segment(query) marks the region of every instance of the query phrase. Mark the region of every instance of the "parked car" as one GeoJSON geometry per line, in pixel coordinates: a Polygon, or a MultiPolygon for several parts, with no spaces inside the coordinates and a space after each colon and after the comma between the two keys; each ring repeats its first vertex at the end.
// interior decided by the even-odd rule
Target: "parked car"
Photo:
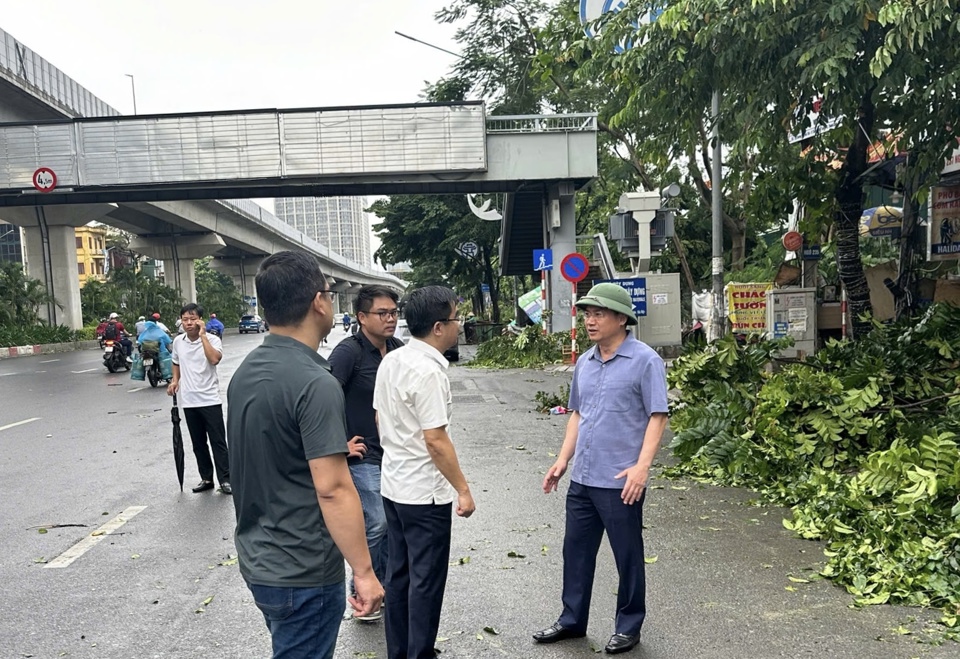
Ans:
{"type": "MultiPolygon", "coordinates": [[[[405,319],[401,317],[398,319],[395,333],[395,337],[401,340],[404,344],[408,343],[411,337],[405,319]]],[[[446,359],[450,362],[459,362],[459,344],[447,350],[443,354],[446,359]]],[[[463,330],[461,329],[461,335],[463,330]]]]}
{"type": "Polygon", "coordinates": [[[239,322],[239,333],[244,334],[242,333],[254,332],[259,333],[266,330],[265,323],[259,315],[243,315],[239,322]]]}

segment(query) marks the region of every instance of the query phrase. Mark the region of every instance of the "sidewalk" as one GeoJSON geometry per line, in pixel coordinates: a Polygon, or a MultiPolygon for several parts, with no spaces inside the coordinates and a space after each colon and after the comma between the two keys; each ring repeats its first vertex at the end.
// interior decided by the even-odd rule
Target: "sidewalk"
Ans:
{"type": "Polygon", "coordinates": [[[10,347],[0,347],[0,359],[23,357],[45,354],[49,354],[69,352],[86,349],[98,348],[100,344],[95,340],[89,340],[64,343],[44,344],[10,347]]]}
{"type": "MultiPolygon", "coordinates": [[[[622,656],[651,659],[815,657],[868,658],[957,657],[959,648],[953,642],[939,647],[918,642],[923,636],[924,622],[940,619],[934,612],[891,606],[851,609],[853,598],[842,589],[815,576],[823,563],[822,544],[793,537],[781,524],[786,510],[757,505],[752,492],[653,478],[645,507],[648,613],[640,647],[622,656]]],[[[530,633],[554,623],[560,611],[565,478],[558,494],[542,494],[542,477],[559,449],[567,417],[538,414],[532,398],[539,389],[553,393],[570,380],[571,372],[520,370],[494,371],[451,366],[453,409],[452,437],[479,507],[471,519],[454,518],[450,570],[438,645],[444,658],[556,658],[592,656],[601,651],[612,632],[617,587],[615,566],[606,539],[600,551],[588,637],[544,646],[533,643],[530,633]]],[[[343,623],[336,658],[386,657],[382,624],[343,623]]],[[[660,461],[669,461],[669,448],[661,449],[660,461]]]]}

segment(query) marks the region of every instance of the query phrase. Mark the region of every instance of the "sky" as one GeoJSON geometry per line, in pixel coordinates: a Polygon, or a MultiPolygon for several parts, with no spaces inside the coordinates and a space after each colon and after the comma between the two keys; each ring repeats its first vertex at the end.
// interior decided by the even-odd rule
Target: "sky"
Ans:
{"type": "MultiPolygon", "coordinates": [[[[134,113],[130,74],[134,76],[137,112],[141,114],[251,109],[368,105],[417,102],[426,84],[444,76],[456,60],[454,56],[398,36],[396,30],[454,52],[459,49],[453,38],[456,26],[436,24],[434,13],[450,3],[440,0],[104,0],[46,0],[42,3],[5,1],[0,17],[0,27],[123,114],[134,113]]],[[[256,200],[273,211],[270,201],[256,200]]]]}

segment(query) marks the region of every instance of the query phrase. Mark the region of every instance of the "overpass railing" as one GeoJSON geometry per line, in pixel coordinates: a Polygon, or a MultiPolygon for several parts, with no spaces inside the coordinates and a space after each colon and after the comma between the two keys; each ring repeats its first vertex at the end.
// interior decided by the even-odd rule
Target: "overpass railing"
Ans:
{"type": "Polygon", "coordinates": [[[281,178],[450,172],[478,172],[487,170],[484,104],[468,102],[453,104],[415,104],[390,106],[311,109],[282,111],[270,110],[195,114],[76,119],[35,124],[0,124],[0,189],[31,189],[33,172],[46,166],[57,176],[57,187],[112,186],[140,186],[281,178]]]}
{"type": "Polygon", "coordinates": [[[118,116],[119,112],[94,95],[33,51],[16,40],[12,35],[0,29],[0,74],[70,115],[87,117],[100,116],[118,116]]]}
{"type": "Polygon", "coordinates": [[[515,115],[493,116],[487,117],[486,124],[487,133],[545,133],[568,132],[597,132],[597,113],[573,113],[571,114],[549,115],[515,115]]]}
{"type": "Polygon", "coordinates": [[[248,199],[229,199],[227,200],[215,200],[218,204],[239,215],[246,219],[266,227],[272,231],[285,236],[291,241],[302,245],[310,251],[343,268],[375,278],[393,280],[398,283],[402,283],[401,279],[383,270],[378,270],[368,265],[358,263],[346,258],[328,247],[314,240],[278,218],[258,204],[248,199]]]}

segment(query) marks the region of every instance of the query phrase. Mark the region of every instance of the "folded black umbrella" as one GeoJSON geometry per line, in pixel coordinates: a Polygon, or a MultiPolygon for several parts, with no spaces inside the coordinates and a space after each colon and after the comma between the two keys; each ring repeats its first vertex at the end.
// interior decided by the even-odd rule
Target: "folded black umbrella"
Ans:
{"type": "Polygon", "coordinates": [[[181,491],[183,491],[184,471],[184,451],[183,440],[180,425],[180,418],[176,394],[173,397],[173,406],[171,410],[171,419],[173,426],[173,450],[176,469],[181,491]]]}

